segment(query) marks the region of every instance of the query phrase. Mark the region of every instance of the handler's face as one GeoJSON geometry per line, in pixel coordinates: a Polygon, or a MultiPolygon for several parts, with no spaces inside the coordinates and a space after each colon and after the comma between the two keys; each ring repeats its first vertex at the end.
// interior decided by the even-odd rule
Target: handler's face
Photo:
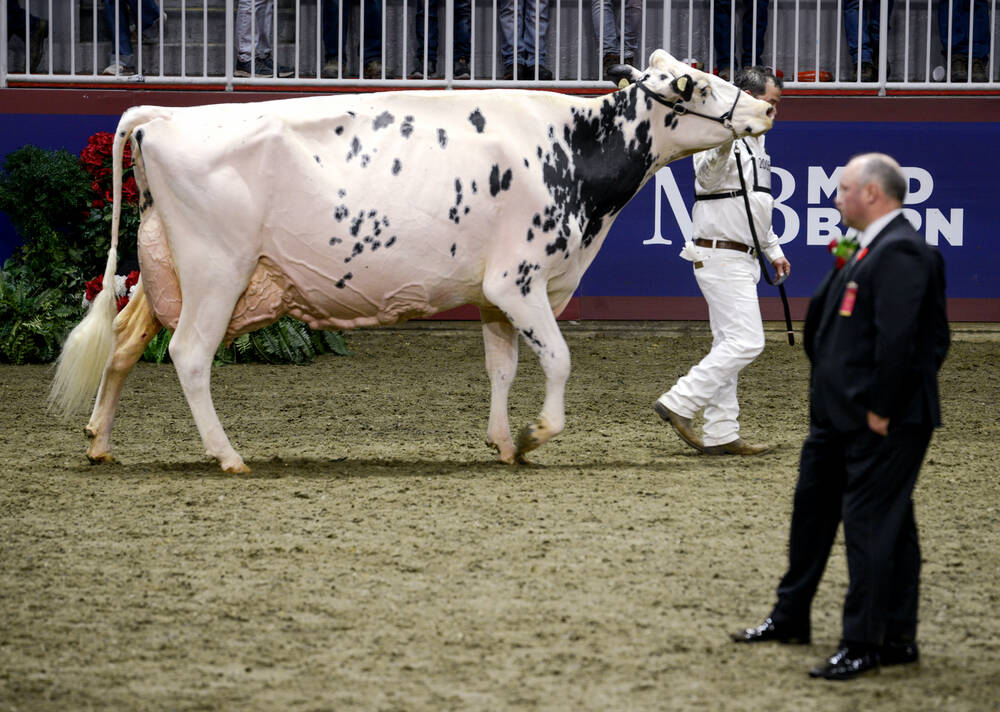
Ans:
{"type": "Polygon", "coordinates": [[[842,222],[847,226],[862,230],[867,226],[864,187],[858,184],[858,168],[856,164],[850,162],[841,174],[837,195],[835,203],[842,216],[842,222]]]}

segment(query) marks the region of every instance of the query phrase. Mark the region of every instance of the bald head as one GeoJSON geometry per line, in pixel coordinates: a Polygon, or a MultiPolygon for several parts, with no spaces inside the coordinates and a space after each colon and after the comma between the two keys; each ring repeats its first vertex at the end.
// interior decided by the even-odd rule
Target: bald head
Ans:
{"type": "Polygon", "coordinates": [[[897,161],[884,153],[868,153],[855,156],[848,163],[841,175],[836,202],[845,224],[863,231],[871,222],[892,211],[902,207],[907,191],[908,183],[897,161]]]}

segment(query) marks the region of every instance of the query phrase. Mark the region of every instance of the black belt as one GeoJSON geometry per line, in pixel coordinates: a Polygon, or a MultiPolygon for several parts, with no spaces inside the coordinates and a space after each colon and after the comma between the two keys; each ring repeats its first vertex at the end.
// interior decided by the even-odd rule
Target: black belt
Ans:
{"type": "Polygon", "coordinates": [[[753,256],[755,251],[754,247],[738,242],[726,240],[715,240],[700,238],[693,239],[694,244],[700,247],[736,250],[753,256]]]}
{"type": "MultiPolygon", "coordinates": [[[[726,192],[709,194],[695,194],[695,201],[724,199],[744,196],[744,190],[735,190],[726,192]]],[[[769,194],[771,193],[770,188],[754,188],[753,192],[761,192],[769,194]]]]}

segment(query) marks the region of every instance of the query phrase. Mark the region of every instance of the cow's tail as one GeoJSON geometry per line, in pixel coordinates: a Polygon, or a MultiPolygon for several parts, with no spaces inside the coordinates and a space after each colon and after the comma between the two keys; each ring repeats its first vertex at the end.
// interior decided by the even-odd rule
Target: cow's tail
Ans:
{"type": "Polygon", "coordinates": [[[115,293],[115,278],[117,263],[117,248],[121,206],[124,148],[136,127],[153,118],[167,115],[170,110],[157,107],[136,107],[126,112],[122,117],[115,133],[113,145],[113,206],[110,247],[103,277],[103,288],[93,301],[83,319],[68,335],[56,364],[56,370],[49,396],[49,410],[55,409],[65,415],[78,411],[92,401],[98,390],[104,370],[113,349],[113,322],[117,313],[115,293]]]}

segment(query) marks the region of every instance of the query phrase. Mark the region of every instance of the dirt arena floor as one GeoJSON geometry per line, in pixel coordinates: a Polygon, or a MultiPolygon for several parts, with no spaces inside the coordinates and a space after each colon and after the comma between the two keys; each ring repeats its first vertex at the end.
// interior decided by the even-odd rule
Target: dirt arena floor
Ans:
{"type": "MultiPolygon", "coordinates": [[[[807,418],[807,364],[800,346],[788,347],[777,325],[769,325],[768,349],[741,377],[744,435],[777,446],[772,454],[750,459],[702,457],[681,443],[650,409],[654,399],[708,350],[706,324],[564,324],[574,366],[567,393],[568,431],[533,455],[532,466],[500,466],[483,443],[489,394],[477,324],[427,323],[348,334],[353,357],[324,357],[304,367],[230,366],[213,371],[214,401],[230,437],[255,471],[249,476],[226,476],[205,456],[172,367],[140,364],[125,387],[114,442],[117,463],[92,468],[84,457],[83,416],[66,423],[44,412],[51,368],[0,366],[0,710],[894,710],[1000,710],[1000,525],[998,332],[994,329],[955,324],[955,343],[942,375],[946,426],[936,434],[915,495],[924,556],[919,664],[843,683],[810,680],[805,672],[836,646],[847,568],[839,537],[813,611],[813,645],[743,647],[728,642],[728,633],[763,619],[784,566],[791,497],[807,418]]],[[[519,428],[541,408],[542,380],[536,359],[522,345],[520,371],[512,395],[512,420],[519,428]]]]}

